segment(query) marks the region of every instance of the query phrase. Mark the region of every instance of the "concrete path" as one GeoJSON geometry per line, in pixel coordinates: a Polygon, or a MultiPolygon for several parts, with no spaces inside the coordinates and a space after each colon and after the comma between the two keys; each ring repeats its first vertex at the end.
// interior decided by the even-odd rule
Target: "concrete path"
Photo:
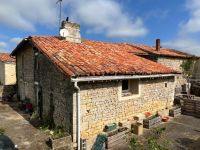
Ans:
{"type": "Polygon", "coordinates": [[[10,107],[8,104],[4,104],[0,103],[0,128],[6,129],[5,130],[5,136],[6,136],[15,144],[13,145],[17,145],[19,150],[48,150],[49,148],[46,144],[47,139],[48,141],[48,136],[41,131],[37,129],[31,125],[29,123],[21,114],[14,110],[17,107],[15,106],[10,107]]]}

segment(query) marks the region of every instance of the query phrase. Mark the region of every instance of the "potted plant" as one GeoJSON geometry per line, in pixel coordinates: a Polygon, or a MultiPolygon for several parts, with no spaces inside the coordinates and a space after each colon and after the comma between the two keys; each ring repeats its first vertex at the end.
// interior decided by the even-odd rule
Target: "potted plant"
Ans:
{"type": "Polygon", "coordinates": [[[64,131],[63,127],[57,126],[57,127],[49,132],[50,134],[49,142],[52,149],[57,149],[62,148],[71,147],[71,137],[67,134],[68,133],[64,131]]]}
{"type": "Polygon", "coordinates": [[[148,129],[151,128],[156,125],[160,123],[161,121],[161,115],[160,117],[157,113],[156,115],[154,115],[143,120],[143,127],[148,128],[148,129]]]}

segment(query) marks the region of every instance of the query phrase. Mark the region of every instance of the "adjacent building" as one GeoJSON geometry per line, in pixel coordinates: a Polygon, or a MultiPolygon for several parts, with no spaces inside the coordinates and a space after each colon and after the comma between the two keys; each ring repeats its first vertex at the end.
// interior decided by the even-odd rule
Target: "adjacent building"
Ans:
{"type": "Polygon", "coordinates": [[[15,59],[11,57],[10,56],[8,53],[0,53],[0,84],[3,85],[12,85],[16,84],[16,74],[15,70],[16,66],[15,63],[15,59]]]}
{"type": "Polygon", "coordinates": [[[161,45],[160,39],[157,39],[154,47],[140,44],[128,44],[134,47],[147,53],[148,54],[139,55],[141,56],[148,59],[164,65],[171,68],[176,70],[180,72],[182,74],[176,75],[175,79],[176,91],[177,94],[182,92],[182,88],[188,83],[187,75],[186,77],[183,73],[183,68],[180,66],[184,63],[183,62],[191,60],[197,60],[198,58],[197,56],[187,53],[172,49],[167,48],[163,48],[161,45]]]}
{"type": "Polygon", "coordinates": [[[16,70],[15,59],[11,57],[10,56],[8,53],[0,53],[0,99],[1,101],[3,97],[5,97],[11,93],[12,93],[16,92],[14,91],[14,87],[16,83],[16,70]]]}

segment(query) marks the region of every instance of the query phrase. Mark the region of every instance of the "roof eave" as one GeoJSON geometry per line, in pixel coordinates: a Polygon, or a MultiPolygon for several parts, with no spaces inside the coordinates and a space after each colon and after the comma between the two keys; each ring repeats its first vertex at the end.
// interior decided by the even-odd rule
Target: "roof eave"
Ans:
{"type": "Polygon", "coordinates": [[[173,77],[177,74],[156,74],[152,75],[128,75],[112,76],[98,76],[82,77],[72,77],[71,80],[73,82],[82,82],[97,81],[115,80],[131,79],[137,79],[150,78],[154,78],[169,77],[173,77]]]}

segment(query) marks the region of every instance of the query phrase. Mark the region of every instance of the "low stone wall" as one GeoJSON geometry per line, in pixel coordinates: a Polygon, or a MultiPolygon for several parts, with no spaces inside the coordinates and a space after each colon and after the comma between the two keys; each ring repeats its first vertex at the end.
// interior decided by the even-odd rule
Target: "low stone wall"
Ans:
{"type": "Polygon", "coordinates": [[[155,112],[170,106],[173,105],[174,93],[174,78],[166,78],[164,79],[156,79],[140,80],[140,95],[137,97],[125,100],[121,100],[119,93],[121,86],[121,82],[119,81],[92,83],[85,83],[80,85],[81,93],[80,91],[81,97],[81,138],[85,139],[89,139],[87,145],[87,149],[91,149],[92,145],[93,145],[97,135],[102,132],[106,124],[113,123],[123,122],[127,122],[128,120],[132,120],[135,115],[146,112],[146,111],[155,112]],[[165,86],[167,83],[167,87],[165,86]]]}

